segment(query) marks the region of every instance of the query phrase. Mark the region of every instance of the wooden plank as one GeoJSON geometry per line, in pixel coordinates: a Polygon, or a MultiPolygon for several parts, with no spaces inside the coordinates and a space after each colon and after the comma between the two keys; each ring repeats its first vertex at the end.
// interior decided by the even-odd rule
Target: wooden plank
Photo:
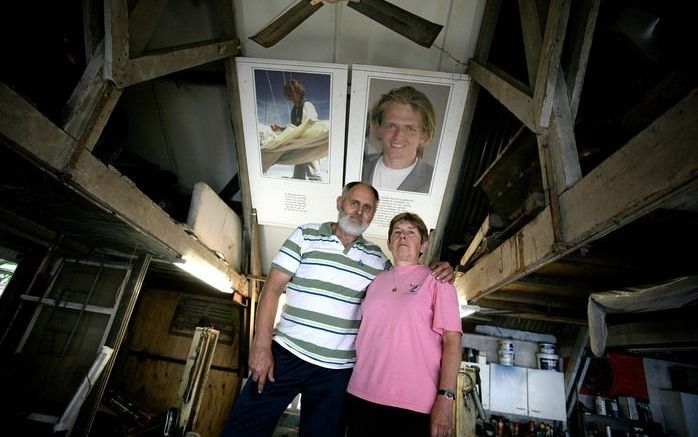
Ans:
{"type": "Polygon", "coordinates": [[[566,82],[568,85],[568,92],[571,120],[576,120],[579,103],[593,37],[594,31],[599,9],[600,0],[582,0],[576,3],[578,13],[572,15],[570,25],[571,28],[568,33],[568,44],[570,47],[569,64],[564,66],[566,82]]]}
{"type": "Polygon", "coordinates": [[[239,53],[239,40],[232,38],[230,39],[214,39],[196,43],[188,44],[148,53],[135,59],[131,59],[128,63],[127,69],[121,80],[115,82],[118,88],[129,86],[169,74],[228,57],[234,56],[239,53]]]}
{"type": "Polygon", "coordinates": [[[131,57],[136,57],[142,54],[157,24],[161,14],[169,0],[138,0],[129,17],[128,29],[129,35],[129,49],[131,57]]]}
{"type": "Polygon", "coordinates": [[[64,109],[64,116],[63,129],[79,141],[75,154],[80,153],[84,150],[93,150],[122,94],[121,90],[116,89],[112,83],[105,80],[103,72],[104,64],[104,48],[102,43],[98,48],[83,73],[80,80],[73,91],[64,109]]]}
{"type": "Polygon", "coordinates": [[[533,101],[529,94],[528,87],[490,64],[486,66],[473,59],[469,60],[469,73],[474,80],[491,94],[533,132],[537,132],[538,128],[533,117],[533,101]]]}
{"type": "Polygon", "coordinates": [[[62,130],[25,99],[4,83],[0,81],[0,134],[17,146],[20,151],[27,153],[34,159],[40,161],[42,165],[60,172],[64,171],[70,158],[77,145],[76,140],[62,130]]]}
{"type": "Polygon", "coordinates": [[[104,74],[106,79],[118,83],[122,80],[129,58],[128,13],[127,0],[104,0],[105,28],[105,52],[104,74]]]}
{"type": "Polygon", "coordinates": [[[524,46],[529,80],[529,85],[533,90],[536,84],[536,80],[542,44],[542,28],[537,6],[537,0],[519,0],[520,15],[524,46]]]}
{"type": "MultiPolygon", "coordinates": [[[[184,259],[195,260],[205,265],[211,266],[214,270],[222,273],[232,288],[242,296],[247,295],[247,279],[221,260],[207,247],[184,231],[183,227],[170,218],[168,214],[119,174],[107,167],[90,153],[81,153],[68,172],[73,186],[135,228],[159,240],[180,254],[184,259]]],[[[240,297],[236,297],[240,303],[240,297]]]]}
{"type": "Polygon", "coordinates": [[[690,94],[632,139],[622,148],[594,169],[579,183],[569,190],[569,195],[561,196],[561,208],[565,215],[565,230],[570,242],[574,244],[604,235],[644,214],[655,209],[670,198],[678,195],[691,184],[695,184],[698,176],[698,125],[698,90],[694,89],[690,94]]]}
{"type": "Polygon", "coordinates": [[[575,310],[584,313],[586,308],[586,298],[588,294],[577,295],[577,300],[568,299],[560,299],[561,296],[554,293],[549,294],[541,293],[534,293],[515,291],[506,291],[501,289],[486,296],[488,300],[530,305],[541,308],[558,308],[570,310],[575,310]]]}
{"type": "Polygon", "coordinates": [[[545,141],[550,149],[550,155],[556,194],[561,194],[579,181],[582,175],[574,131],[574,125],[568,101],[568,95],[563,73],[559,71],[553,101],[553,108],[549,126],[544,139],[539,137],[539,141],[545,141]]]}
{"type": "Polygon", "coordinates": [[[525,319],[540,320],[550,322],[556,322],[580,325],[586,325],[587,321],[586,317],[586,313],[582,311],[577,316],[572,312],[562,312],[559,308],[553,311],[543,309],[539,306],[517,303],[499,301],[488,298],[481,298],[476,300],[475,303],[484,309],[491,309],[506,312],[496,314],[499,316],[509,316],[525,319]]]}
{"type": "Polygon", "coordinates": [[[569,246],[563,251],[555,252],[553,248],[554,238],[549,207],[493,252],[484,256],[469,270],[455,282],[459,295],[469,301],[477,297],[485,295],[598,238],[698,186],[698,125],[695,121],[698,110],[698,91],[694,90],[689,95],[659,118],[560,197],[563,226],[569,246]]]}
{"type": "Polygon", "coordinates": [[[478,247],[485,237],[495,229],[501,229],[504,224],[501,218],[495,214],[488,214],[484,220],[460,261],[460,265],[465,265],[478,247]]]}
{"type": "Polygon", "coordinates": [[[542,127],[548,127],[553,104],[556,83],[560,66],[560,61],[570,10],[570,0],[551,0],[549,7],[542,47],[537,70],[536,82],[533,93],[534,113],[536,124],[542,127]]]}
{"type": "MultiPolygon", "coordinates": [[[[124,372],[119,376],[127,392],[133,395],[148,409],[156,413],[164,411],[176,404],[177,392],[183,373],[188,350],[192,340],[189,336],[173,335],[170,331],[170,323],[180,299],[193,296],[188,294],[156,289],[146,289],[143,293],[138,312],[134,317],[130,347],[131,354],[127,356],[124,372]],[[158,354],[182,361],[178,362],[157,359],[158,354]],[[146,351],[152,354],[143,358],[140,351],[146,351]]],[[[203,435],[218,436],[236,395],[236,386],[239,378],[237,373],[219,369],[235,367],[239,361],[238,355],[240,336],[236,334],[236,340],[233,344],[217,343],[213,360],[213,367],[209,373],[197,420],[197,430],[203,435]]]]}

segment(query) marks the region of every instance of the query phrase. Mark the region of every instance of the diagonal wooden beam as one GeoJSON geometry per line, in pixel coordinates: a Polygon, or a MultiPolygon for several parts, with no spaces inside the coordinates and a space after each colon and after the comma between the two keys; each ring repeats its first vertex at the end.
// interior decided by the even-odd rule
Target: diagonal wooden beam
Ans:
{"type": "Polygon", "coordinates": [[[129,17],[128,29],[129,35],[129,49],[131,56],[140,56],[143,52],[153,32],[157,25],[161,14],[169,0],[139,0],[135,6],[129,17]]]}
{"type": "Polygon", "coordinates": [[[569,103],[571,118],[573,122],[576,118],[583,84],[592,43],[595,26],[600,4],[600,0],[582,0],[575,3],[575,7],[579,8],[577,13],[573,15],[568,34],[568,43],[570,47],[569,63],[564,65],[565,77],[568,87],[569,103]]]}
{"type": "Polygon", "coordinates": [[[129,21],[127,4],[127,0],[104,0],[104,26],[105,30],[104,75],[107,80],[111,80],[118,83],[125,72],[129,58],[129,42],[128,27],[129,21]]]}
{"type": "Polygon", "coordinates": [[[533,93],[534,113],[536,124],[544,128],[548,127],[553,104],[554,94],[560,66],[560,62],[570,10],[570,0],[551,0],[549,7],[537,72],[536,81],[533,93]]]}
{"type": "Polygon", "coordinates": [[[43,166],[62,173],[66,168],[69,160],[77,145],[76,140],[59,128],[25,99],[4,83],[0,81],[0,134],[17,146],[18,150],[29,155],[43,166]]]}
{"type": "Polygon", "coordinates": [[[538,129],[532,112],[533,106],[532,99],[529,94],[529,90],[527,86],[494,66],[490,65],[485,66],[476,60],[472,59],[469,62],[468,72],[476,82],[490,93],[532,131],[537,133],[538,129]]]}
{"type": "Polygon", "coordinates": [[[690,94],[656,120],[619,150],[608,158],[571,188],[560,196],[562,226],[569,245],[564,251],[555,251],[550,207],[545,208],[540,214],[494,251],[483,256],[455,282],[459,295],[468,301],[483,296],[600,237],[698,187],[698,125],[695,121],[698,115],[698,90],[693,90],[690,94]]]}
{"type": "Polygon", "coordinates": [[[140,57],[130,60],[121,81],[116,82],[118,88],[126,87],[143,82],[175,72],[187,69],[210,62],[237,55],[239,51],[239,41],[235,38],[228,39],[216,39],[164,49],[156,52],[149,52],[140,57]]]}
{"type": "Polygon", "coordinates": [[[537,5],[537,0],[519,0],[519,6],[525,53],[529,81],[529,85],[533,90],[535,86],[541,51],[543,30],[541,25],[539,12],[537,5]]]}
{"type": "Polygon", "coordinates": [[[550,152],[553,175],[555,179],[555,190],[558,195],[571,187],[581,179],[582,175],[574,130],[574,123],[569,105],[566,83],[562,71],[558,71],[558,77],[553,98],[553,107],[549,127],[546,132],[546,138],[541,140],[546,142],[550,147],[550,152]]]}
{"type": "Polygon", "coordinates": [[[63,111],[63,129],[72,136],[78,140],[78,146],[75,151],[76,155],[84,150],[93,150],[103,131],[123,91],[114,87],[113,83],[105,80],[103,72],[104,64],[104,49],[103,44],[98,47],[82,75],[63,111]]]}

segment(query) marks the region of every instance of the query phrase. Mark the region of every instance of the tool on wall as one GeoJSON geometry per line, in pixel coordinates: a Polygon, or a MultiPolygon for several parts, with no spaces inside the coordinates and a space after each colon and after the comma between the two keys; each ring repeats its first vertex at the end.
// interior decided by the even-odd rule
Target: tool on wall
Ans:
{"type": "Polygon", "coordinates": [[[163,437],[179,437],[192,434],[191,430],[195,427],[199,408],[201,403],[207,377],[215,351],[216,345],[220,331],[207,327],[197,327],[191,344],[182,380],[179,389],[177,399],[177,406],[168,410],[163,437]]]}

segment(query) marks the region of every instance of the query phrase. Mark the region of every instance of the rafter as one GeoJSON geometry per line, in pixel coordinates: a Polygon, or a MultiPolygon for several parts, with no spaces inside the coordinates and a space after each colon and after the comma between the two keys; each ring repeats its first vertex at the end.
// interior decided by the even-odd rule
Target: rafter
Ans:
{"type": "Polygon", "coordinates": [[[485,295],[598,238],[659,207],[698,185],[698,126],[695,121],[698,110],[698,91],[694,90],[686,97],[572,187],[560,196],[562,225],[569,245],[562,251],[554,251],[554,239],[549,206],[540,214],[494,251],[484,256],[456,282],[459,295],[468,300],[485,295]]]}

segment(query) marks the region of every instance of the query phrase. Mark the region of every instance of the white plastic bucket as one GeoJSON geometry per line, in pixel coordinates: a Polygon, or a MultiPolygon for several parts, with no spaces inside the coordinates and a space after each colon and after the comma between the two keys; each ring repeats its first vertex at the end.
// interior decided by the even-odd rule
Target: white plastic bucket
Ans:
{"type": "Polygon", "coordinates": [[[514,360],[515,356],[513,351],[509,351],[500,349],[498,352],[499,359],[499,363],[503,365],[512,366],[514,365],[514,360]]]}
{"type": "Polygon", "coordinates": [[[555,344],[553,343],[549,343],[541,342],[543,343],[539,343],[539,352],[543,354],[555,354],[555,344]]]}
{"type": "Polygon", "coordinates": [[[499,350],[501,351],[505,351],[513,353],[514,351],[514,345],[513,341],[509,340],[499,340],[499,350]]]}
{"type": "Polygon", "coordinates": [[[550,354],[538,353],[536,355],[538,363],[538,368],[544,370],[550,370],[559,371],[559,356],[555,354],[550,354]]]}

